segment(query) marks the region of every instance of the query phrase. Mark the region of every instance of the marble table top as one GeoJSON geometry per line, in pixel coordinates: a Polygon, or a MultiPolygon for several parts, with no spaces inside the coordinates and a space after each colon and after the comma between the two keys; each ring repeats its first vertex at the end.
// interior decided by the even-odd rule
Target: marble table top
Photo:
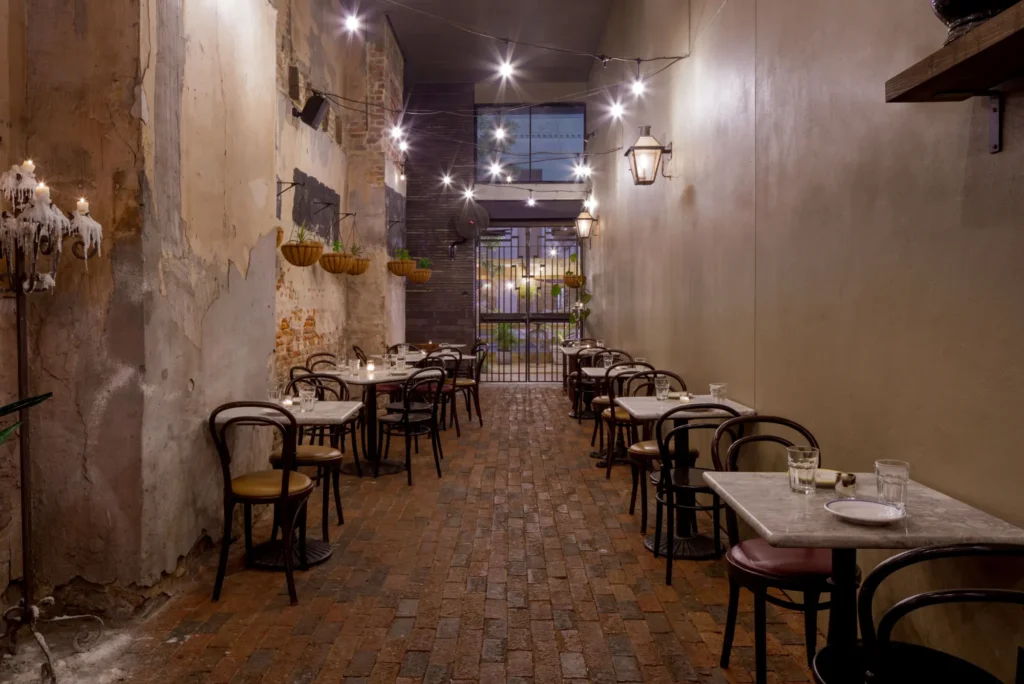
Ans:
{"type": "Polygon", "coordinates": [[[650,371],[648,367],[639,367],[635,368],[627,367],[620,367],[613,370],[600,367],[585,367],[580,369],[583,374],[587,377],[594,378],[604,378],[610,376],[614,377],[619,375],[650,371]]]}
{"type": "MultiPolygon", "coordinates": [[[[291,412],[299,426],[322,425],[336,425],[345,423],[357,416],[362,408],[364,403],[357,401],[317,401],[312,412],[300,412],[297,398],[293,406],[284,408],[291,412]]],[[[270,409],[250,408],[236,408],[221,412],[217,417],[217,422],[222,423],[233,418],[246,415],[256,415],[270,417],[281,417],[280,414],[270,409]]]]}
{"type": "MultiPolygon", "coordinates": [[[[690,395],[689,400],[669,399],[665,401],[660,401],[655,397],[621,397],[616,399],[616,403],[627,411],[633,419],[643,421],[656,420],[669,411],[688,404],[721,403],[713,401],[710,395],[690,395]]],[[[674,416],[680,419],[719,418],[732,417],[723,411],[698,411],[690,412],[681,412],[674,416]]],[[[757,412],[754,409],[726,398],[724,404],[734,409],[741,415],[753,415],[757,412]]]]}
{"type": "Polygon", "coordinates": [[[422,369],[415,367],[410,367],[403,369],[399,369],[395,374],[382,368],[377,368],[373,373],[364,369],[354,372],[347,370],[328,371],[324,374],[336,376],[348,385],[355,385],[362,386],[397,383],[404,382],[414,373],[422,369]]]}
{"type": "Polygon", "coordinates": [[[586,350],[596,350],[596,348],[592,346],[588,347],[581,347],[577,346],[573,347],[559,346],[562,353],[568,356],[574,356],[578,355],[581,351],[586,350]]]}
{"type": "MultiPolygon", "coordinates": [[[[818,488],[814,494],[800,494],[789,491],[788,474],[784,472],[723,472],[707,471],[703,478],[741,518],[753,527],[758,534],[772,545],[782,547],[900,549],[959,543],[1009,543],[1024,544],[1024,530],[914,481],[910,481],[907,496],[907,516],[902,520],[883,527],[872,527],[843,522],[824,509],[824,504],[838,497],[832,488],[818,488]]],[[[859,498],[873,498],[876,491],[875,475],[857,473],[857,486],[859,498]]]]}
{"type": "MultiPolygon", "coordinates": [[[[426,353],[421,351],[413,351],[408,353],[407,351],[406,360],[411,363],[416,363],[426,358],[426,353]]],[[[371,355],[371,358],[378,359],[383,359],[384,355],[380,354],[375,355],[371,355]]]]}

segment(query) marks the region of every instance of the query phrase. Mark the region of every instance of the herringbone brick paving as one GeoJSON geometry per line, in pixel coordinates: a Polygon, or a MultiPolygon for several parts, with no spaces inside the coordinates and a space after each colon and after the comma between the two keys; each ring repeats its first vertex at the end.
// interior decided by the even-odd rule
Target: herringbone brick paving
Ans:
{"type": "MultiPolygon", "coordinates": [[[[673,587],[664,586],[664,564],[643,549],[638,516],[628,516],[629,471],[618,466],[609,481],[588,457],[590,428],[567,418],[568,402],[557,386],[492,385],[482,388],[485,427],[464,420],[461,440],[450,429],[444,436],[443,480],[437,478],[427,449],[414,459],[414,486],[407,487],[404,475],[342,480],[346,525],[331,527],[336,549],[329,562],[297,575],[299,606],[289,606],[282,574],[243,570],[240,541],[235,544],[221,602],[211,602],[212,568],[194,590],[175,599],[147,623],[118,667],[131,673],[127,681],[182,683],[315,683],[566,682],[752,682],[752,604],[744,591],[731,668],[718,669],[728,593],[723,561],[676,562],[673,587]]],[[[800,615],[769,609],[769,681],[808,681],[800,615]]],[[[310,508],[309,535],[319,539],[318,504],[310,508]]],[[[257,525],[257,540],[269,534],[269,520],[257,525]]]]}

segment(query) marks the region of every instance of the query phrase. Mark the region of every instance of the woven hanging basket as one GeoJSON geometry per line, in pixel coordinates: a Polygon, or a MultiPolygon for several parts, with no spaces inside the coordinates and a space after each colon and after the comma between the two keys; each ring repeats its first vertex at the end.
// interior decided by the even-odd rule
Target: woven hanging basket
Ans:
{"type": "Polygon", "coordinates": [[[317,263],[323,251],[324,246],[321,242],[308,241],[300,243],[289,242],[282,245],[281,250],[283,256],[290,264],[300,267],[308,267],[317,263]]]}
{"type": "Polygon", "coordinates": [[[389,271],[393,274],[400,277],[406,277],[416,269],[416,262],[411,259],[398,259],[400,260],[389,261],[387,264],[389,271]]]}
{"type": "Polygon", "coordinates": [[[347,274],[357,276],[366,272],[370,265],[370,259],[368,258],[352,257],[352,263],[347,274]]]}
{"type": "Polygon", "coordinates": [[[564,275],[563,280],[564,286],[574,289],[582,287],[585,281],[585,277],[581,275],[564,275]]]}
{"type": "Polygon", "coordinates": [[[432,269],[426,269],[416,268],[407,275],[408,280],[418,284],[425,284],[430,280],[432,273],[432,269]]]}
{"type": "Polygon", "coordinates": [[[320,266],[326,271],[332,274],[343,274],[348,273],[352,265],[353,259],[352,255],[337,252],[323,253],[319,260],[320,266]]]}

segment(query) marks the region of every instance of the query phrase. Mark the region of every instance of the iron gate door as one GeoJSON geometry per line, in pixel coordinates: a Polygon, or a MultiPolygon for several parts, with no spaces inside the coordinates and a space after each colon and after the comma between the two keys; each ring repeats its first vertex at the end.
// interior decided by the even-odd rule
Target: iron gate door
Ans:
{"type": "Polygon", "coordinates": [[[505,382],[562,382],[561,343],[571,332],[570,313],[579,293],[562,285],[565,272],[581,273],[580,252],[574,229],[568,226],[553,227],[522,227],[492,228],[480,237],[477,254],[476,302],[478,338],[488,345],[488,357],[482,373],[482,380],[505,382]]]}

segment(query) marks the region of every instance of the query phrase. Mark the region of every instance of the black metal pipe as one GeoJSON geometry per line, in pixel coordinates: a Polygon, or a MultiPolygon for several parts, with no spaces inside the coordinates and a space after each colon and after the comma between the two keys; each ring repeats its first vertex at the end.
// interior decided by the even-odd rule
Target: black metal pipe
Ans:
{"type": "MultiPolygon", "coordinates": [[[[24,599],[24,609],[22,615],[22,622],[30,626],[34,621],[34,584],[31,535],[31,509],[30,408],[24,408],[19,413],[21,424],[19,429],[21,478],[23,593],[24,599]]],[[[24,286],[25,278],[25,257],[22,249],[16,249],[14,286],[16,303],[18,371],[19,400],[30,398],[28,358],[28,301],[24,286]]]]}

